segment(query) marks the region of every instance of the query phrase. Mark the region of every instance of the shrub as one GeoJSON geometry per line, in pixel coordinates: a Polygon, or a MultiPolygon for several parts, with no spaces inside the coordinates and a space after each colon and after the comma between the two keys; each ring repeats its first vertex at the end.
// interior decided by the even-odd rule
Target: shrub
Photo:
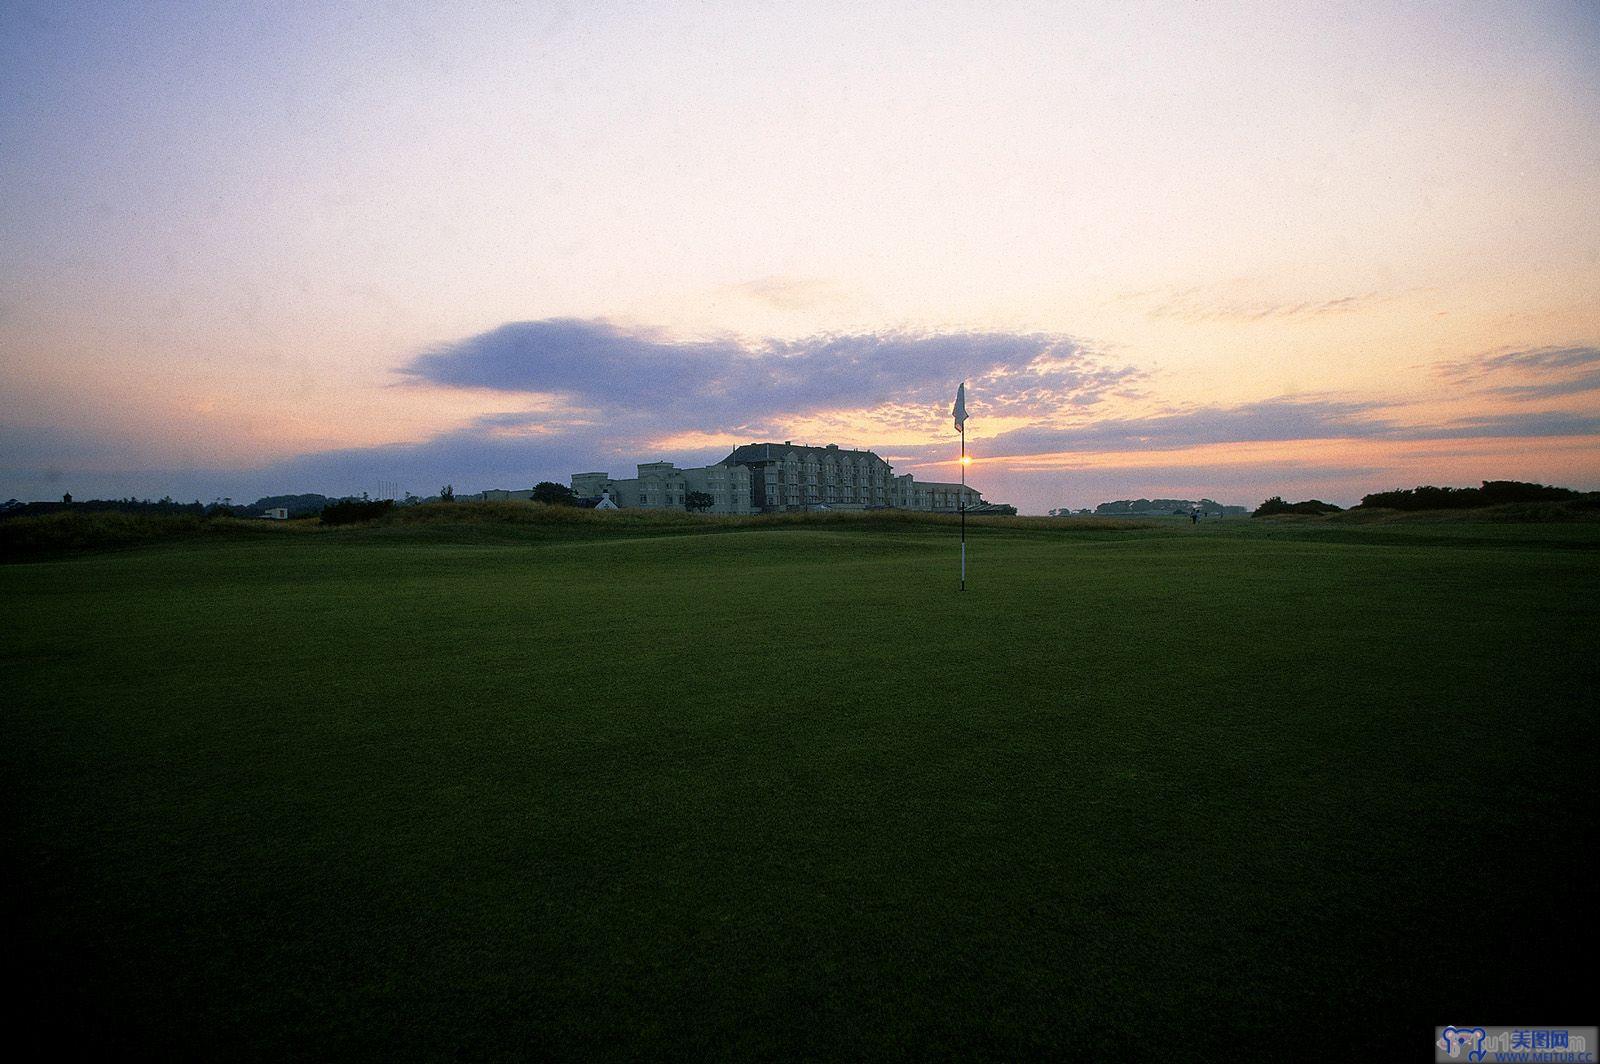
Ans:
{"type": "Polygon", "coordinates": [[[537,484],[532,490],[531,497],[533,501],[553,505],[576,505],[576,498],[572,488],[553,482],[545,481],[537,484]]]}
{"type": "Polygon", "coordinates": [[[1318,515],[1342,512],[1343,507],[1313,499],[1291,504],[1277,495],[1263,502],[1251,516],[1271,516],[1281,514],[1295,514],[1318,515]]]}
{"type": "Polygon", "coordinates": [[[1579,499],[1581,493],[1568,489],[1525,482],[1507,481],[1482,481],[1480,488],[1461,488],[1426,486],[1369,494],[1364,497],[1358,507],[1389,509],[1407,511],[1426,510],[1469,509],[1514,503],[1552,502],[1579,499]]]}
{"type": "Polygon", "coordinates": [[[329,504],[323,508],[320,518],[322,525],[337,525],[350,524],[374,520],[387,514],[394,508],[394,500],[379,500],[373,501],[349,499],[329,504]]]}

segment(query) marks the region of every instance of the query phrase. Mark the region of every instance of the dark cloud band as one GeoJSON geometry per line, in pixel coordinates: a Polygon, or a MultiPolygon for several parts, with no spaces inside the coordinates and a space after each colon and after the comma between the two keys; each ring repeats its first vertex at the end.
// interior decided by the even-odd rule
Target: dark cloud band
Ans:
{"type": "Polygon", "coordinates": [[[674,341],[600,322],[569,318],[512,323],[424,353],[401,371],[412,380],[450,387],[490,389],[503,392],[561,394],[586,407],[658,414],[664,429],[716,428],[832,409],[868,409],[886,404],[940,401],[959,379],[973,381],[975,391],[1012,412],[1044,412],[1096,402],[1107,390],[1125,385],[1142,375],[1134,366],[1110,366],[1069,337],[1049,334],[973,333],[937,334],[854,334],[746,344],[729,341],[674,341]]]}

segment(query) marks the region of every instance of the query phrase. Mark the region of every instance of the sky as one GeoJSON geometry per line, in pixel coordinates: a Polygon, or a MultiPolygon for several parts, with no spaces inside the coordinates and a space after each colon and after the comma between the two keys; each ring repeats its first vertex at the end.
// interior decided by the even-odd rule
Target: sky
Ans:
{"type": "Polygon", "coordinates": [[[1591,3],[942,3],[648,4],[0,3],[0,498],[229,497],[519,488],[593,469],[627,477],[637,462],[709,463],[742,442],[779,440],[869,448],[921,480],[955,480],[954,387],[968,382],[970,483],[1027,513],[1136,497],[1202,498],[1252,506],[1271,495],[1343,502],[1392,488],[1514,478],[1600,490],[1600,8],[1591,3]]]}

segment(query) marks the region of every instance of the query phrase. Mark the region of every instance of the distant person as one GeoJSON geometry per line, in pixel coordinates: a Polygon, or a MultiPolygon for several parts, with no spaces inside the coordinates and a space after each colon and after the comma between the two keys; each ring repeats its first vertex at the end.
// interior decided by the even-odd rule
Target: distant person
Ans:
{"type": "Polygon", "coordinates": [[[1199,519],[1199,514],[1197,511],[1191,513],[1191,521],[1192,525],[1197,524],[1199,519]]]}

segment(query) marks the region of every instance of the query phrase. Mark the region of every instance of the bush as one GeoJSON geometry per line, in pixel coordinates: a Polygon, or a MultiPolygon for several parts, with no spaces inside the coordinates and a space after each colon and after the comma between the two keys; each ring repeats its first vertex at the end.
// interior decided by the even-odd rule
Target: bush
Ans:
{"type": "Polygon", "coordinates": [[[532,490],[531,497],[533,501],[551,505],[576,505],[576,498],[572,488],[553,482],[545,481],[537,484],[532,490]]]}
{"type": "Polygon", "coordinates": [[[323,525],[343,525],[375,520],[389,513],[395,505],[393,500],[383,500],[371,501],[350,499],[328,504],[321,512],[320,520],[323,525]]]}
{"type": "Polygon", "coordinates": [[[1408,511],[1431,510],[1470,509],[1514,503],[1552,502],[1579,499],[1581,494],[1574,490],[1525,482],[1505,481],[1483,481],[1480,488],[1435,487],[1430,485],[1365,495],[1358,507],[1408,511]]]}
{"type": "Polygon", "coordinates": [[[1295,514],[1318,515],[1342,512],[1343,508],[1333,504],[1314,499],[1290,504],[1280,497],[1274,496],[1265,501],[1254,512],[1252,516],[1271,516],[1281,514],[1295,514]]]}

